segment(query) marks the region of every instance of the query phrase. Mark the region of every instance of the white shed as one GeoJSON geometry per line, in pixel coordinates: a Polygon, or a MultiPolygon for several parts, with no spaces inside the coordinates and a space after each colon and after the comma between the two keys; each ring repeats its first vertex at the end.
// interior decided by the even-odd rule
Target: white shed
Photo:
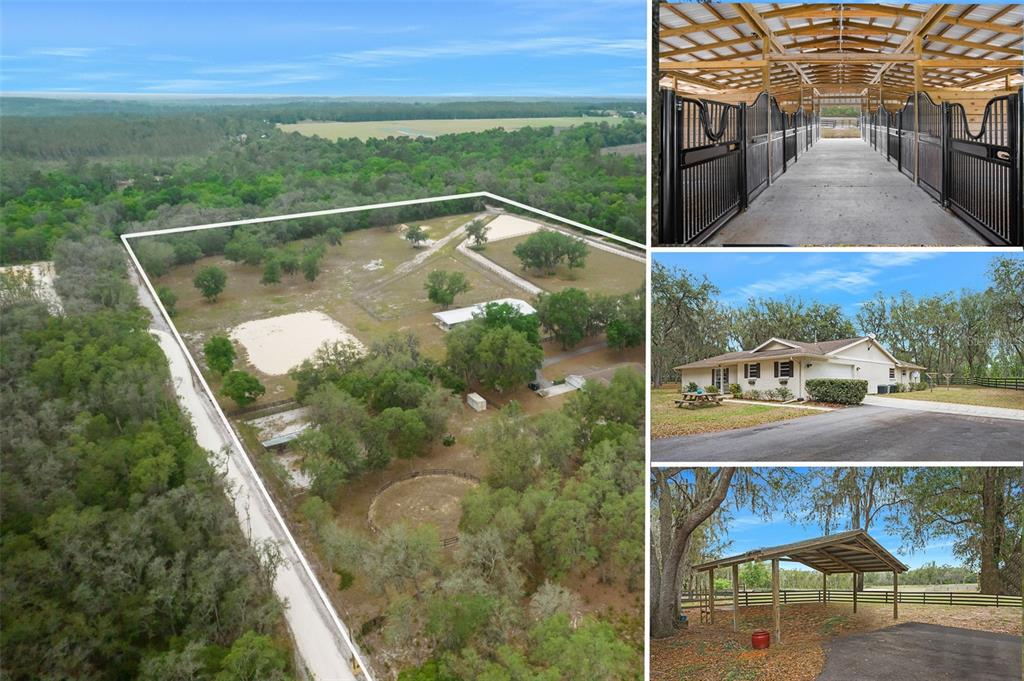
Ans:
{"type": "Polygon", "coordinates": [[[468,406],[478,412],[486,411],[487,404],[485,398],[475,392],[467,394],[466,401],[468,406]]]}

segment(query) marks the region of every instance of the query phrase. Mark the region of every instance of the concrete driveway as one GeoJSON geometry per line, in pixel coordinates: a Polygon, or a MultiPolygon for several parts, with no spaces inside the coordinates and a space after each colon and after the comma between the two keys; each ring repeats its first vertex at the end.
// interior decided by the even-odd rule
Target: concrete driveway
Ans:
{"type": "Polygon", "coordinates": [[[868,633],[838,637],[825,645],[826,663],[817,681],[888,681],[893,678],[905,681],[1019,681],[1021,677],[1021,636],[917,623],[905,623],[868,633]]]}
{"type": "Polygon", "coordinates": [[[953,460],[1024,461],[1024,421],[943,414],[864,405],[737,430],[652,440],[651,453],[653,462],[780,461],[932,461],[953,460]]]}

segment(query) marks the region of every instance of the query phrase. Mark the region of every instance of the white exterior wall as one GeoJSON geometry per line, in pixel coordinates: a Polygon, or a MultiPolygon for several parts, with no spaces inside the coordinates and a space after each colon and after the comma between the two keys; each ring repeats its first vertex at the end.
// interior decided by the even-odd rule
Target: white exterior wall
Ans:
{"type": "MultiPolygon", "coordinates": [[[[794,359],[794,376],[787,379],[774,378],[774,359],[760,361],[760,378],[755,379],[744,379],[743,374],[743,363],[721,365],[729,370],[729,383],[735,383],[741,386],[744,392],[754,389],[763,392],[776,389],[782,387],[781,380],[788,380],[786,387],[793,392],[796,397],[806,397],[802,381],[803,369],[800,359],[794,359]],[[754,380],[753,386],[748,382],[754,380]]],[[[681,382],[683,390],[690,381],[696,382],[700,388],[704,388],[712,383],[712,367],[696,368],[681,371],[681,382]]]]}
{"type": "Polygon", "coordinates": [[[875,341],[869,340],[843,350],[834,355],[837,361],[849,360],[859,369],[855,371],[855,378],[868,381],[868,394],[876,394],[878,385],[887,385],[900,382],[900,371],[875,341]],[[888,376],[890,368],[896,368],[896,378],[892,379],[888,376]]]}

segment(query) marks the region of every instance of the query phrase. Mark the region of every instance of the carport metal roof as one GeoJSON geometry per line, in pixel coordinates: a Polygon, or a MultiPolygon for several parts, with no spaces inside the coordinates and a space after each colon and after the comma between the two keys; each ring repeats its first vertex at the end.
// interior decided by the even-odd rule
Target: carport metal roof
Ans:
{"type": "Polygon", "coordinates": [[[733,566],[743,563],[777,559],[801,563],[825,574],[888,572],[904,573],[910,569],[883,547],[864,530],[860,529],[773,547],[757,549],[741,554],[700,564],[693,567],[696,572],[733,566]]]}

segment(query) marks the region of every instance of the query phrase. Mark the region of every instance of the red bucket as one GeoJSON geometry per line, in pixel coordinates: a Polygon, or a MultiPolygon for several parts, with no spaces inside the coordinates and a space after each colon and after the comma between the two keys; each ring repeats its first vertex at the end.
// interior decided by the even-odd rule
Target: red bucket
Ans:
{"type": "Polygon", "coordinates": [[[751,636],[752,647],[756,650],[768,649],[770,646],[771,635],[768,630],[760,629],[754,631],[751,636]]]}

